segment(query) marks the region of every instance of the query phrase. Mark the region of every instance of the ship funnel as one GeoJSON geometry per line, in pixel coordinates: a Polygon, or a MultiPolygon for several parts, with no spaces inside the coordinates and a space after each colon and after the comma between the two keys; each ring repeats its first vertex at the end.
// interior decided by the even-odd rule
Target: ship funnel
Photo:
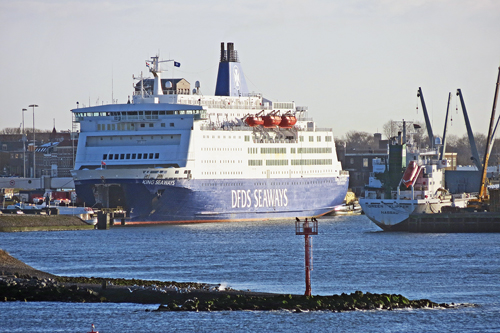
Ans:
{"type": "Polygon", "coordinates": [[[248,96],[248,90],[245,78],[238,57],[237,52],[234,48],[234,44],[229,42],[227,45],[227,51],[225,48],[224,41],[221,44],[221,52],[215,94],[217,96],[248,96]]]}

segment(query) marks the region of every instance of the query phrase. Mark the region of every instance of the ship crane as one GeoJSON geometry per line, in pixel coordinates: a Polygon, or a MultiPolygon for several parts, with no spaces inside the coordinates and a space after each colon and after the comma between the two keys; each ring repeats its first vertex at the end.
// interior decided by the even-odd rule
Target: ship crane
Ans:
{"type": "Polygon", "coordinates": [[[470,145],[471,147],[472,158],[471,158],[478,169],[479,170],[483,169],[482,168],[478,152],[473,133],[470,123],[464,100],[462,93],[460,89],[457,89],[457,96],[459,96],[461,103],[463,113],[470,145]]]}
{"type": "Polygon", "coordinates": [[[417,97],[420,97],[424,115],[427,130],[431,148],[434,147],[435,142],[434,141],[434,137],[433,133],[432,128],[427,110],[423,95],[421,88],[422,87],[419,87],[417,95],[417,97]]]}
{"type": "Polygon", "coordinates": [[[486,182],[487,170],[491,147],[493,144],[493,136],[495,119],[496,107],[500,82],[500,67],[499,67],[492,109],[490,121],[489,130],[487,138],[484,160],[482,168],[482,176],[481,178],[479,194],[477,199],[469,201],[469,207],[473,207],[477,209],[482,209],[486,208],[489,200],[489,194],[487,193],[486,182]]]}

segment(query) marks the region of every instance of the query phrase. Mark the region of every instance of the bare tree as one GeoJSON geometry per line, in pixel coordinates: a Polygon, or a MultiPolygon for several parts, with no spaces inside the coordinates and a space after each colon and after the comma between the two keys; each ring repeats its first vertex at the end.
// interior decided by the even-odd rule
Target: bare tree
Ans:
{"type": "Polygon", "coordinates": [[[0,134],[21,134],[21,128],[17,127],[7,127],[9,128],[5,128],[0,131],[0,134]]]}
{"type": "MultiPolygon", "coordinates": [[[[471,149],[468,136],[465,134],[461,137],[452,135],[448,136],[447,141],[446,152],[453,152],[457,153],[457,165],[474,165],[472,157],[471,149]]],[[[480,158],[480,162],[482,165],[484,156],[486,144],[486,135],[482,134],[476,134],[474,137],[480,158]]]]}
{"type": "MultiPolygon", "coordinates": [[[[413,139],[413,142],[418,146],[423,146],[427,145],[428,140],[425,139],[426,127],[424,123],[416,121],[407,121],[406,124],[407,141],[411,140],[410,139],[410,135],[413,139]]],[[[383,131],[386,139],[390,139],[397,136],[399,132],[403,133],[403,121],[396,121],[390,120],[383,125],[383,131]]]]}
{"type": "Polygon", "coordinates": [[[346,133],[344,142],[345,142],[348,149],[366,149],[370,147],[375,149],[375,143],[374,136],[371,134],[367,132],[350,131],[346,133]]]}

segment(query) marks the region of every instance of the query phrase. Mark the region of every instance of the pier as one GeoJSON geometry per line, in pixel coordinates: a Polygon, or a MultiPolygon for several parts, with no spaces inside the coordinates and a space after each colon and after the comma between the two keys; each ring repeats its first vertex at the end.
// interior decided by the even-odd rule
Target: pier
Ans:
{"type": "Polygon", "coordinates": [[[500,232],[500,212],[462,212],[458,213],[419,214],[411,214],[408,221],[408,232],[447,233],[454,232],[452,233],[462,232],[466,233],[477,232],[500,232]]]}

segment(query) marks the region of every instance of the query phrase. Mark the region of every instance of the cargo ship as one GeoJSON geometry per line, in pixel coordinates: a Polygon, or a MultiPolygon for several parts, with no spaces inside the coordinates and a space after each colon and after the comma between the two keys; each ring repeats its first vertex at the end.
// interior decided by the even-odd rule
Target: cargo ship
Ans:
{"type": "Polygon", "coordinates": [[[180,66],[179,62],[172,60],[160,60],[158,55],[145,62],[153,77],[145,78],[141,75],[134,87],[134,94],[126,104],[110,104],[72,109],[73,117],[80,130],[73,177],[78,198],[91,207],[120,207],[129,213],[127,224],[154,223],[179,223],[281,219],[324,215],[342,203],[347,192],[349,176],[337,158],[333,133],[331,128],[319,128],[309,116],[308,108],[291,102],[274,102],[248,90],[243,70],[233,43],[222,43],[215,93],[212,97],[202,94],[198,80],[193,91],[187,79],[166,79],[161,77],[162,65],[180,66]]]}

